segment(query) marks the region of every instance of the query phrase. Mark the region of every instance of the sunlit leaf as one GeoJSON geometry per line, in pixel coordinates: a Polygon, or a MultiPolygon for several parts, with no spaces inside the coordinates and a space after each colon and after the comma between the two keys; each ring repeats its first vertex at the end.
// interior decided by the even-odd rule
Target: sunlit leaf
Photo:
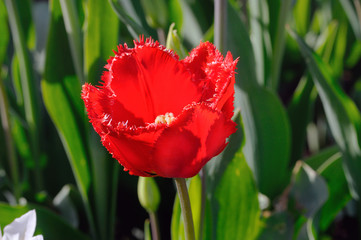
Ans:
{"type": "Polygon", "coordinates": [[[290,131],[288,119],[284,108],[278,97],[272,92],[258,84],[256,78],[256,71],[252,48],[248,33],[239,15],[229,9],[229,24],[232,29],[232,34],[229,38],[231,42],[242,42],[242,44],[230,44],[230,50],[234,56],[239,56],[239,62],[237,66],[236,84],[240,89],[240,103],[242,119],[244,124],[245,139],[245,144],[244,151],[246,160],[252,171],[256,180],[259,190],[268,197],[273,198],[282,191],[284,186],[287,184],[290,147],[290,131]]]}
{"type": "Polygon", "coordinates": [[[213,211],[212,217],[214,222],[216,239],[222,240],[241,239],[254,239],[259,230],[260,224],[259,222],[260,212],[258,204],[258,192],[251,172],[244,158],[244,157],[240,150],[229,164],[214,193],[214,206],[219,212],[213,211]]]}
{"type": "Polygon", "coordinates": [[[72,64],[70,51],[64,25],[63,19],[61,14],[60,5],[58,0],[51,1],[51,19],[48,40],[44,77],[41,83],[43,98],[46,108],[57,129],[70,162],[71,167],[88,214],[88,219],[92,225],[92,220],[88,198],[88,193],[90,189],[90,173],[88,167],[88,154],[86,148],[85,128],[84,128],[86,121],[80,97],[80,83],[76,77],[72,64]]]}

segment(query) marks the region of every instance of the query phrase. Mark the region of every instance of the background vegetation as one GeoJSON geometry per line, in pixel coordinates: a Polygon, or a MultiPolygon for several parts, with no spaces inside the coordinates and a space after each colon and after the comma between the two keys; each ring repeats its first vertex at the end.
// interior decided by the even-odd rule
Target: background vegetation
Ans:
{"type": "MultiPolygon", "coordinates": [[[[143,226],[148,213],[140,207],[137,198],[137,177],[129,176],[106,152],[88,121],[80,95],[81,85],[85,82],[97,83],[107,59],[118,44],[128,43],[142,35],[149,36],[174,49],[182,57],[201,41],[213,41],[224,55],[228,49],[239,61],[236,79],[235,118],[239,130],[232,136],[226,150],[207,164],[201,175],[190,180],[190,192],[196,231],[199,239],[359,239],[361,226],[361,39],[361,2],[357,0],[257,0],[248,1],[174,0],[78,0],[33,1],[29,0],[0,0],[0,110],[1,116],[0,143],[0,226],[4,226],[30,209],[36,209],[38,218],[37,231],[47,239],[140,239],[144,237],[143,226]]],[[[184,238],[179,203],[171,180],[156,178],[162,197],[158,213],[163,239],[180,239],[184,238]]]]}

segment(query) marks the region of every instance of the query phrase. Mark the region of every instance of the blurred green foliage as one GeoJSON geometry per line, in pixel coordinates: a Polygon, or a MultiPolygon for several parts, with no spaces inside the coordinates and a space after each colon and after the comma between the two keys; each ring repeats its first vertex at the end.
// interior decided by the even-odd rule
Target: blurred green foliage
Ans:
{"type": "MultiPolygon", "coordinates": [[[[150,36],[176,51],[182,58],[201,41],[214,41],[223,54],[230,50],[235,58],[239,57],[235,90],[235,119],[239,130],[230,137],[228,146],[223,153],[211,160],[199,175],[188,181],[197,239],[357,239],[361,237],[361,139],[361,2],[357,0],[228,0],[159,0],[155,1],[107,0],[56,0],[42,1],[20,0],[0,0],[0,225],[4,226],[30,209],[36,209],[38,216],[37,231],[44,235],[44,239],[126,239],[150,239],[150,228],[146,213],[137,200],[137,178],[124,173],[118,165],[106,152],[88,121],[80,95],[81,85],[85,82],[97,83],[108,58],[117,45],[125,43],[131,46],[133,40],[141,35],[150,36]]],[[[172,180],[155,178],[161,194],[158,216],[163,239],[184,239],[183,223],[172,180]]]]}

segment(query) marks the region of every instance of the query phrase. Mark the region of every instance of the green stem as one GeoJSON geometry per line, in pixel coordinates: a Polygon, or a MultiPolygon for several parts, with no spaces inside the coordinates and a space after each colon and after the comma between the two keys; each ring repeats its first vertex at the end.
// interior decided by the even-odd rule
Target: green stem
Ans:
{"type": "Polygon", "coordinates": [[[114,239],[114,231],[116,215],[117,198],[118,186],[119,170],[119,166],[118,162],[114,161],[113,169],[112,188],[111,196],[110,215],[110,220],[109,218],[110,224],[110,233],[109,235],[111,239],[114,239]]]}
{"type": "Polygon", "coordinates": [[[154,212],[149,212],[152,234],[152,240],[159,240],[161,239],[160,236],[159,226],[157,216],[158,215],[154,212]]]}
{"type": "Polygon", "coordinates": [[[227,25],[227,0],[215,0],[214,5],[215,3],[214,14],[214,42],[219,51],[222,52],[226,50],[227,34],[226,35],[227,25]]]}
{"type": "Polygon", "coordinates": [[[164,31],[162,28],[158,28],[157,30],[158,40],[161,45],[165,46],[166,44],[165,32],[164,31]]]}
{"type": "Polygon", "coordinates": [[[204,168],[200,171],[201,183],[201,202],[200,217],[199,230],[198,239],[201,240],[203,239],[203,235],[204,219],[205,215],[206,199],[206,175],[205,168],[204,168]]]}
{"type": "Polygon", "coordinates": [[[186,182],[184,178],[174,178],[176,185],[178,194],[180,201],[182,212],[183,219],[184,223],[185,237],[186,240],[195,240],[195,236],[193,220],[190,202],[186,182]]]}
{"type": "Polygon", "coordinates": [[[10,114],[8,100],[4,85],[2,80],[0,77],[0,116],[2,125],[4,130],[5,138],[5,143],[7,150],[7,152],[9,163],[14,190],[14,193],[17,203],[21,196],[21,187],[19,183],[19,174],[18,165],[14,144],[13,139],[11,134],[11,130],[9,112],[10,114]]]}

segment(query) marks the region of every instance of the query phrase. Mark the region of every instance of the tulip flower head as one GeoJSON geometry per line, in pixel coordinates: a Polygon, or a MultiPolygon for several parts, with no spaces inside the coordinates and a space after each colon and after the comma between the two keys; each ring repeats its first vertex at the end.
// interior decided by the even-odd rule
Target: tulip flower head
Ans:
{"type": "Polygon", "coordinates": [[[18,218],[17,218],[11,223],[4,228],[4,234],[3,236],[0,229],[0,240],[43,240],[43,236],[41,235],[33,236],[36,226],[36,215],[35,210],[31,210],[25,214],[18,218]]]}
{"type": "Polygon", "coordinates": [[[134,48],[130,48],[126,45],[119,45],[114,57],[110,57],[105,71],[102,76],[102,83],[97,87],[87,84],[83,85],[82,94],[90,121],[96,131],[101,137],[102,143],[112,155],[130,174],[147,177],[151,176],[174,177],[187,178],[196,175],[205,164],[213,157],[219,154],[227,144],[227,138],[236,131],[236,125],[231,119],[233,111],[235,72],[237,62],[229,52],[224,58],[212,43],[204,42],[190,52],[189,56],[182,60],[175,53],[149,38],[140,38],[139,42],[134,40],[134,48]]]}

